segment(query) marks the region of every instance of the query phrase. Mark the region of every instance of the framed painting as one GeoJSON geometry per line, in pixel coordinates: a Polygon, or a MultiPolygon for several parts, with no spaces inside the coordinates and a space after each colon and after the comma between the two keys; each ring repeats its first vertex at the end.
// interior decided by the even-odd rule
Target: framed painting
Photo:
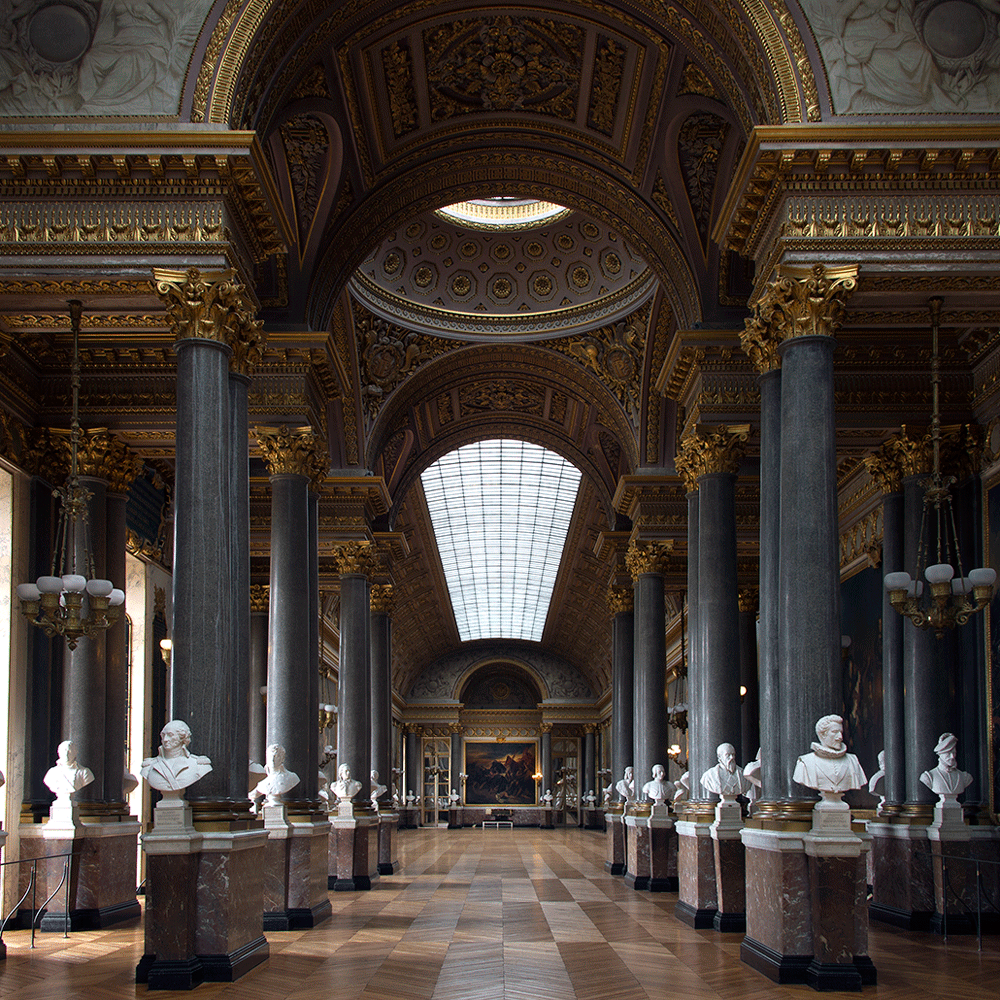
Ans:
{"type": "Polygon", "coordinates": [[[466,782],[465,801],[467,805],[502,806],[537,806],[537,787],[533,776],[536,772],[537,752],[537,740],[505,742],[466,740],[464,744],[466,782]]]}

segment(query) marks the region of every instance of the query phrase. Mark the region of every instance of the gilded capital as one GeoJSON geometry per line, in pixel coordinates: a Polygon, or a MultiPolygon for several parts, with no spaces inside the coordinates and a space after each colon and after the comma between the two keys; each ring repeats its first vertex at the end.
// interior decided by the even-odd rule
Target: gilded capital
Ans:
{"type": "Polygon", "coordinates": [[[269,584],[252,584],[250,590],[250,607],[251,613],[267,613],[269,609],[269,584]]]}
{"type": "Polygon", "coordinates": [[[630,544],[626,554],[626,565],[633,579],[637,580],[639,576],[649,574],[663,574],[668,570],[670,556],[673,546],[673,540],[664,540],[648,542],[634,542],[630,544]]]}
{"type": "Polygon", "coordinates": [[[834,336],[842,322],[846,301],[857,285],[858,269],[856,265],[828,268],[821,264],[815,264],[808,268],[788,265],[780,267],[777,278],[769,284],[757,304],[755,318],[769,329],[771,336],[783,341],[806,336],[834,336]]]}
{"type": "Polygon", "coordinates": [[[738,589],[738,608],[741,613],[756,613],[759,609],[759,588],[755,587],[747,587],[738,589]]]}
{"type": "Polygon", "coordinates": [[[352,541],[335,543],[332,550],[332,557],[340,575],[357,575],[370,576],[377,567],[377,561],[375,547],[368,541],[352,541]]]}
{"type": "Polygon", "coordinates": [[[403,722],[402,727],[404,735],[413,735],[420,736],[422,733],[422,728],[419,724],[411,722],[403,722]]]}
{"type": "Polygon", "coordinates": [[[704,457],[704,464],[702,475],[715,474],[737,474],[744,451],[744,447],[749,436],[749,425],[739,425],[729,426],[721,425],[708,433],[700,435],[704,457]]]}
{"type": "Polygon", "coordinates": [[[597,728],[596,724],[592,723],[584,723],[582,727],[584,734],[593,734],[597,728]]]}
{"type": "Polygon", "coordinates": [[[251,319],[253,310],[249,296],[232,269],[221,271],[203,272],[194,267],[186,270],[154,268],[153,272],[157,293],[165,304],[169,323],[176,340],[193,339],[207,339],[231,345],[230,338],[238,331],[244,331],[239,336],[251,340],[248,329],[255,322],[251,319]]]}
{"type": "Polygon", "coordinates": [[[78,449],[78,466],[80,475],[105,480],[111,493],[126,494],[132,484],[142,471],[144,462],[141,457],[132,453],[124,442],[103,428],[81,431],[78,449]]]}
{"type": "Polygon", "coordinates": [[[539,727],[540,733],[543,734],[551,733],[553,727],[553,723],[549,722],[542,722],[539,727]]]}
{"type": "Polygon", "coordinates": [[[745,327],[740,335],[741,347],[761,375],[780,369],[781,361],[778,349],[781,339],[762,315],[759,302],[755,307],[753,316],[745,319],[745,327]]]}
{"type": "Polygon", "coordinates": [[[617,586],[611,585],[608,589],[606,596],[607,605],[612,615],[634,611],[634,592],[631,587],[617,586]]]}
{"type": "Polygon", "coordinates": [[[450,722],[448,725],[449,732],[454,735],[458,735],[463,734],[465,730],[463,725],[457,722],[450,722]]]}
{"type": "Polygon", "coordinates": [[[696,492],[698,488],[698,480],[705,472],[705,457],[702,439],[696,434],[692,434],[681,441],[679,450],[674,459],[675,469],[682,480],[688,493],[696,492]]]}
{"type": "Polygon", "coordinates": [[[263,358],[267,337],[263,329],[263,321],[255,318],[250,301],[244,297],[244,304],[236,309],[228,329],[227,342],[231,348],[230,371],[248,378],[263,358]]]}
{"type": "Polygon", "coordinates": [[[270,475],[294,474],[306,477],[314,481],[320,468],[323,476],[330,463],[326,443],[310,426],[292,427],[281,425],[276,427],[257,427],[257,438],[270,475]]]}
{"type": "Polygon", "coordinates": [[[370,609],[372,613],[391,615],[394,609],[395,601],[394,587],[390,584],[376,584],[371,586],[370,595],[370,609]]]}

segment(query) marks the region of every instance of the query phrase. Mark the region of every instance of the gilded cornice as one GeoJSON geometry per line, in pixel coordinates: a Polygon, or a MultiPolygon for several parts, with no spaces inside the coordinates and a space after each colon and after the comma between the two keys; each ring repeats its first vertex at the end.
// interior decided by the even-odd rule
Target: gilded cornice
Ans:
{"type": "Polygon", "coordinates": [[[767,284],[763,293],[755,304],[755,319],[783,341],[809,336],[834,337],[844,317],[846,299],[857,286],[858,267],[854,265],[828,268],[821,264],[815,264],[810,267],[785,265],[780,268],[777,277],[767,284]]]}
{"type": "Polygon", "coordinates": [[[370,591],[370,609],[373,614],[380,614],[391,616],[395,606],[396,596],[394,587],[390,584],[372,584],[370,591]]]}
{"type": "Polygon", "coordinates": [[[628,517],[633,523],[633,540],[636,528],[656,525],[664,520],[664,516],[678,506],[685,507],[681,484],[676,476],[644,474],[635,474],[620,477],[612,503],[615,510],[628,517]]]}
{"type": "Polygon", "coordinates": [[[195,268],[183,269],[153,268],[157,293],[164,302],[172,331],[176,340],[193,339],[206,339],[228,344],[231,336],[237,331],[244,330],[249,337],[250,316],[253,311],[244,286],[239,282],[233,270],[203,272],[195,268]]]}
{"type": "Polygon", "coordinates": [[[251,613],[268,613],[269,609],[269,592],[270,588],[268,584],[252,584],[250,590],[250,607],[251,613]]]}
{"type": "Polygon", "coordinates": [[[333,561],[340,576],[351,575],[361,575],[369,578],[378,568],[377,551],[371,542],[351,540],[343,542],[337,542],[332,546],[331,553],[333,561]]]}
{"type": "Polygon", "coordinates": [[[333,472],[324,482],[322,513],[328,514],[330,530],[356,537],[359,531],[370,540],[369,525],[388,512],[391,500],[384,478],[377,476],[344,476],[333,472]]]}
{"type": "Polygon", "coordinates": [[[617,586],[610,586],[607,591],[606,598],[609,611],[612,615],[616,615],[620,613],[625,613],[633,611],[634,605],[634,592],[631,587],[617,586]]]}
{"type": "Polygon", "coordinates": [[[256,431],[257,440],[270,475],[297,475],[305,477],[315,484],[317,480],[321,483],[329,466],[329,456],[326,443],[310,426],[298,427],[280,426],[257,426],[256,431]]]}
{"type": "Polygon", "coordinates": [[[642,575],[653,574],[662,575],[667,573],[670,567],[670,558],[673,548],[673,540],[663,540],[647,542],[632,542],[626,554],[626,565],[635,582],[642,575]]]}

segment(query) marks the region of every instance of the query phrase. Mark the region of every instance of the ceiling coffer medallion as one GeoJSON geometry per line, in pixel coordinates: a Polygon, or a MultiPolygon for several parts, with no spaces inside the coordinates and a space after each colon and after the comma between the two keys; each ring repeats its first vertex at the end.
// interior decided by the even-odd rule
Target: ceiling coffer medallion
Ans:
{"type": "Polygon", "coordinates": [[[373,421],[390,393],[406,378],[425,362],[457,346],[455,343],[405,330],[373,314],[359,306],[355,306],[355,330],[361,349],[360,362],[363,400],[367,417],[373,421]]]}
{"type": "Polygon", "coordinates": [[[521,111],[548,115],[567,121],[575,121],[579,91],[584,35],[580,28],[563,22],[503,15],[496,17],[455,22],[429,30],[423,34],[432,119],[442,121],[473,111],[521,111]]]}

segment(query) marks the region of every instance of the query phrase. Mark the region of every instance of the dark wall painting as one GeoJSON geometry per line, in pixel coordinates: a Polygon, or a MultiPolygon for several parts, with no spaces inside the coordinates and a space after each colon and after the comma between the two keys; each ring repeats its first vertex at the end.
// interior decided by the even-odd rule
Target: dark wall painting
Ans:
{"type": "MultiPolygon", "coordinates": [[[[849,752],[855,754],[869,777],[878,769],[877,756],[883,748],[882,661],[882,641],[881,618],[883,583],[882,569],[869,567],[844,581],[841,588],[842,611],[841,616],[842,635],[850,637],[850,645],[842,650],[843,663],[844,733],[849,752]]],[[[874,808],[878,801],[865,789],[849,793],[845,798],[854,808],[874,808]]]]}
{"type": "Polygon", "coordinates": [[[537,804],[537,789],[533,776],[536,770],[537,742],[483,742],[466,740],[465,745],[466,801],[467,805],[514,806],[532,806],[537,804]]]}
{"type": "MultiPolygon", "coordinates": [[[[995,812],[1000,805],[1000,709],[1000,677],[995,665],[1000,662],[1000,601],[994,599],[988,610],[988,638],[987,677],[989,685],[988,696],[990,709],[989,742],[990,793],[989,804],[991,811],[995,812]]],[[[987,566],[1000,567],[1000,481],[988,488],[986,496],[986,526],[987,566]]]]}

